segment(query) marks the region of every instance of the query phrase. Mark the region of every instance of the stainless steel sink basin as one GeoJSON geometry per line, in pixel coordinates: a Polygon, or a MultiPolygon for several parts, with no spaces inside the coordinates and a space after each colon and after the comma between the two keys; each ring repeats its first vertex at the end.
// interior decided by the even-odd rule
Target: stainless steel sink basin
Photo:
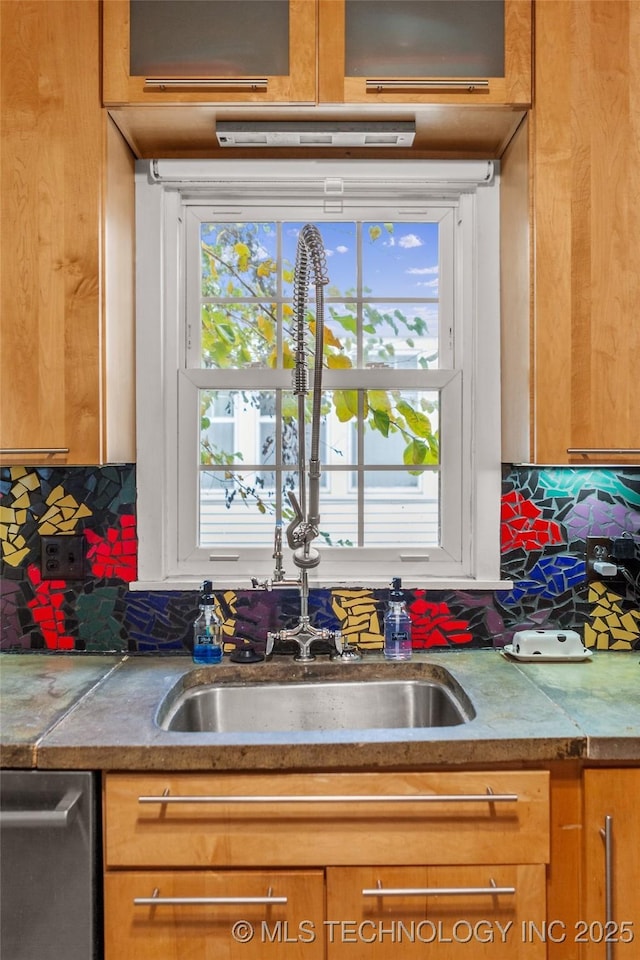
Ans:
{"type": "Polygon", "coordinates": [[[475,711],[462,690],[459,697],[444,683],[418,679],[376,680],[336,681],[221,683],[197,685],[168,696],[158,711],[157,722],[164,730],[185,732],[250,733],[389,728],[421,728],[459,725],[473,718],[475,711]]]}

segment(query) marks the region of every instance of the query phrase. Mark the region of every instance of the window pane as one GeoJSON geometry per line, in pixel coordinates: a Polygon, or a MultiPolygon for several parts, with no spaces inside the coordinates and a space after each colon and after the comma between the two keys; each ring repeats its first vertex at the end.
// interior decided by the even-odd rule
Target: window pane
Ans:
{"type": "Polygon", "coordinates": [[[436,471],[423,471],[417,479],[419,487],[414,496],[407,491],[405,470],[394,473],[385,473],[385,486],[377,485],[378,472],[365,474],[364,509],[364,546],[371,547],[401,544],[405,547],[437,546],[440,540],[439,475],[436,471]]]}
{"type": "Polygon", "coordinates": [[[438,224],[434,222],[420,223],[411,222],[385,223],[363,223],[362,257],[363,271],[363,290],[369,297],[380,298],[414,297],[437,298],[439,273],[438,260],[438,224]]]}
{"type": "Polygon", "coordinates": [[[274,368],[277,364],[277,337],[278,313],[276,303],[242,303],[222,304],[204,303],[201,310],[201,365],[206,368],[229,369],[243,369],[250,365],[274,368]]]}
{"type": "MultiPolygon", "coordinates": [[[[381,465],[402,465],[406,467],[420,467],[438,465],[439,459],[438,395],[436,391],[367,390],[367,413],[363,427],[364,464],[381,465]]],[[[352,442],[358,442],[352,435],[352,442]]]]}
{"type": "Polygon", "coordinates": [[[206,297],[248,299],[274,296],[277,291],[277,232],[273,223],[203,223],[200,227],[202,295],[206,297]]]}
{"type": "Polygon", "coordinates": [[[368,304],[363,304],[363,348],[365,365],[383,364],[396,369],[437,369],[439,350],[439,312],[437,303],[408,303],[368,304]]]}
{"type": "MultiPolygon", "coordinates": [[[[327,268],[330,282],[325,287],[325,298],[346,295],[355,292],[357,272],[357,230],[355,222],[323,222],[317,224],[325,249],[327,268]]],[[[283,223],[282,247],[283,253],[283,295],[290,298],[293,291],[294,268],[296,259],[298,236],[304,224],[303,222],[283,223]]]]}
{"type": "Polygon", "coordinates": [[[200,472],[200,497],[199,544],[203,547],[212,547],[224,545],[253,546],[267,546],[273,539],[275,507],[272,492],[263,489],[260,478],[254,471],[235,471],[205,470],[200,472]]]}
{"type": "Polygon", "coordinates": [[[275,401],[265,398],[265,392],[242,390],[200,390],[200,465],[240,465],[257,466],[274,462],[277,445],[274,435],[275,422],[272,416],[263,417],[262,411],[275,401]],[[271,423],[271,430],[263,430],[265,422],[271,423]]]}

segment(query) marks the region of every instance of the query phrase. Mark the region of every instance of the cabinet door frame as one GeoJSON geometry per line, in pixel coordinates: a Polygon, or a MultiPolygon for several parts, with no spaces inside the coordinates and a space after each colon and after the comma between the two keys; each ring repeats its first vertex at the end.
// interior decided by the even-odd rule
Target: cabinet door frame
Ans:
{"type": "MultiPolygon", "coordinates": [[[[318,99],[320,103],[366,103],[372,106],[383,104],[416,103],[460,104],[473,103],[479,106],[502,104],[524,107],[531,105],[532,19],[532,0],[505,0],[505,77],[478,78],[489,82],[488,88],[480,87],[470,90],[467,84],[455,91],[435,87],[422,88],[408,80],[406,87],[393,91],[367,88],[367,77],[344,77],[345,49],[345,0],[319,0],[319,14],[318,99]]],[[[426,77],[420,80],[436,80],[440,78],[426,77]]],[[[402,79],[390,77],[386,80],[402,79]]]]}
{"type": "Polygon", "coordinates": [[[316,103],[316,46],[317,12],[316,0],[290,0],[289,74],[285,76],[255,77],[237,78],[245,80],[266,80],[266,86],[246,87],[233,86],[233,80],[218,89],[197,86],[197,80],[191,86],[163,89],[146,85],[146,77],[129,75],[130,42],[130,0],[105,0],[103,7],[103,102],[106,107],[124,104],[146,104],[267,103],[281,102],[316,103]]]}

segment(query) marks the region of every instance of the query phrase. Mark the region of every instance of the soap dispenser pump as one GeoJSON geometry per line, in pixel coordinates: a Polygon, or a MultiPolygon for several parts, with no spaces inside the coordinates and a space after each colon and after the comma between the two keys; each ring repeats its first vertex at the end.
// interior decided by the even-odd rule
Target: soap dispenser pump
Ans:
{"type": "Polygon", "coordinates": [[[212,581],[206,580],[201,583],[199,602],[199,613],[194,623],[193,662],[203,665],[220,663],[223,657],[222,642],[222,624],[215,610],[215,598],[212,591],[212,581]]]}
{"type": "Polygon", "coordinates": [[[389,595],[389,606],[384,618],[384,655],[386,659],[399,661],[411,659],[412,654],[412,642],[411,637],[412,623],[406,607],[405,598],[401,588],[401,578],[393,578],[389,595]]]}

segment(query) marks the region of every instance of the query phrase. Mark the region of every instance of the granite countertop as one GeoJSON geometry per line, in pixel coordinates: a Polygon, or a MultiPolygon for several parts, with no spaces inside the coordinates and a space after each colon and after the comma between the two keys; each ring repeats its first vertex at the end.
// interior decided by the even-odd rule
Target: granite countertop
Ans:
{"type": "Polygon", "coordinates": [[[590,661],[578,663],[514,663],[493,649],[417,653],[409,663],[389,663],[379,656],[368,656],[360,663],[336,665],[320,659],[305,667],[283,657],[255,665],[222,664],[214,667],[197,667],[185,656],[157,657],[64,656],[0,654],[0,689],[2,696],[0,743],[2,766],[58,769],[153,770],[235,770],[408,768],[417,766],[534,763],[573,759],[620,763],[640,761],[640,657],[636,654],[596,653],[590,661]],[[155,719],[158,705],[171,690],[212,680],[223,683],[307,680],[337,676],[352,679],[400,678],[444,678],[448,685],[460,684],[475,708],[475,718],[457,726],[427,728],[225,734],[170,732],[160,729],[155,719]]]}

